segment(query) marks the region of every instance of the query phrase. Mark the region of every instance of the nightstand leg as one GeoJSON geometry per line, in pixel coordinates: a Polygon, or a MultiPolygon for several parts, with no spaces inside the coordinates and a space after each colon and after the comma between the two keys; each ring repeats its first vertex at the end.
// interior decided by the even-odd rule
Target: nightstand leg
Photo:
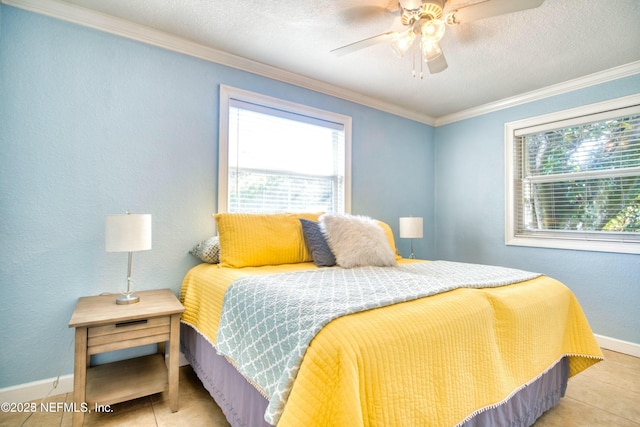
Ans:
{"type": "Polygon", "coordinates": [[[75,403],[75,411],[73,415],[72,423],[73,427],[80,427],[83,425],[84,417],[82,410],[86,396],[86,387],[87,355],[87,327],[78,327],[75,331],[74,373],[74,386],[73,399],[75,403]]]}
{"type": "Polygon", "coordinates": [[[169,347],[169,366],[168,371],[169,393],[170,408],[172,412],[178,411],[178,400],[179,378],[179,344],[180,322],[180,314],[171,315],[171,327],[169,347]]]}

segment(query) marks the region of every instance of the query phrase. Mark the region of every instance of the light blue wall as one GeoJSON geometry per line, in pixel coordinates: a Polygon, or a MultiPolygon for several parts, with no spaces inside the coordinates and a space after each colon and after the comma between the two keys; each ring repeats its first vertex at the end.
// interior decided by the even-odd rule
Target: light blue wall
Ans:
{"type": "MultiPolygon", "coordinates": [[[[218,84],[225,84],[353,116],[353,213],[370,215],[388,222],[398,234],[398,216],[425,216],[426,238],[415,242],[417,256],[433,259],[433,157],[433,128],[366,107],[254,75],[7,6],[0,6],[0,235],[3,243],[0,259],[0,321],[0,388],[56,376],[74,334],[67,326],[77,297],[122,290],[125,285],[126,254],[104,252],[104,215],[126,211],[153,214],[153,250],[134,254],[134,277],[136,289],[172,288],[177,294],[183,276],[197,261],[186,252],[198,241],[213,234],[217,195],[218,84]]],[[[71,357],[64,365],[63,374],[72,373],[71,357]]],[[[399,241],[400,249],[407,253],[409,242],[399,241]]]]}
{"type": "Polygon", "coordinates": [[[436,234],[435,249],[436,257],[443,259],[510,266],[543,273],[560,280],[571,288],[578,298],[595,333],[640,344],[640,255],[620,254],[508,246],[504,244],[504,124],[508,122],[632,94],[640,92],[640,75],[631,77],[516,107],[503,110],[436,128],[435,132],[436,234]]]}
{"type": "MultiPolygon", "coordinates": [[[[0,236],[2,240],[0,283],[4,295],[0,304],[0,388],[56,376],[74,334],[66,327],[78,296],[120,291],[124,285],[126,254],[104,253],[104,215],[129,210],[153,215],[153,250],[134,255],[134,277],[137,289],[172,288],[177,294],[182,277],[197,261],[187,253],[194,243],[212,234],[217,193],[218,86],[225,84],[353,116],[353,213],[370,215],[389,222],[397,236],[399,216],[424,216],[425,238],[414,241],[418,257],[506,265],[543,272],[563,281],[576,293],[596,333],[640,344],[640,320],[636,313],[640,295],[640,256],[504,246],[503,123],[638,92],[640,84],[638,76],[458,122],[437,129],[359,105],[233,69],[6,6],[0,5],[0,236]]],[[[409,242],[396,239],[403,254],[408,252],[409,242]]],[[[73,371],[70,357],[64,365],[63,375],[73,371]]]]}

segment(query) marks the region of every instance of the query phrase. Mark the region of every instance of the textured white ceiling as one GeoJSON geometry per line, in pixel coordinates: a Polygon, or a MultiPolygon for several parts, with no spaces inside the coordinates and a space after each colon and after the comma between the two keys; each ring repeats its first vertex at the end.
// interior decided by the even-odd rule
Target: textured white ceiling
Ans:
{"type": "MultiPolygon", "coordinates": [[[[411,54],[398,59],[385,42],[345,56],[332,55],[329,50],[387,31],[397,25],[397,3],[392,0],[111,0],[65,0],[72,3],[170,33],[216,49],[343,88],[435,118],[440,117],[640,60],[640,0],[546,0],[539,8],[455,26],[448,26],[441,44],[449,66],[444,72],[430,76],[425,68],[425,78],[412,78],[411,54]]],[[[478,0],[450,0],[444,9],[450,9],[478,2],[478,0]]]]}

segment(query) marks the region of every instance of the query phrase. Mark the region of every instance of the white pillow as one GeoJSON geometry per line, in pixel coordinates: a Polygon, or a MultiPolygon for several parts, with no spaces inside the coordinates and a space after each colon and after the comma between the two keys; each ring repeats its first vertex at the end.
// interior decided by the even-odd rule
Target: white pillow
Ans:
{"type": "Polygon", "coordinates": [[[318,219],[328,244],[336,259],[336,263],[343,268],[351,268],[361,266],[396,266],[397,262],[386,235],[383,229],[376,220],[363,216],[340,214],[325,214],[318,219]]]}

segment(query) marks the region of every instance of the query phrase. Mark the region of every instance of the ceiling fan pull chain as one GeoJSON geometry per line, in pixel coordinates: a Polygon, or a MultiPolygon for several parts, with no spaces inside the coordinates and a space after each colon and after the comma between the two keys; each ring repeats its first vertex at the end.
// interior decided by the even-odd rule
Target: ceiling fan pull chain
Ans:
{"type": "Polygon", "coordinates": [[[412,54],[412,77],[415,78],[416,76],[416,63],[415,65],[416,59],[416,52],[415,45],[412,54]]]}

